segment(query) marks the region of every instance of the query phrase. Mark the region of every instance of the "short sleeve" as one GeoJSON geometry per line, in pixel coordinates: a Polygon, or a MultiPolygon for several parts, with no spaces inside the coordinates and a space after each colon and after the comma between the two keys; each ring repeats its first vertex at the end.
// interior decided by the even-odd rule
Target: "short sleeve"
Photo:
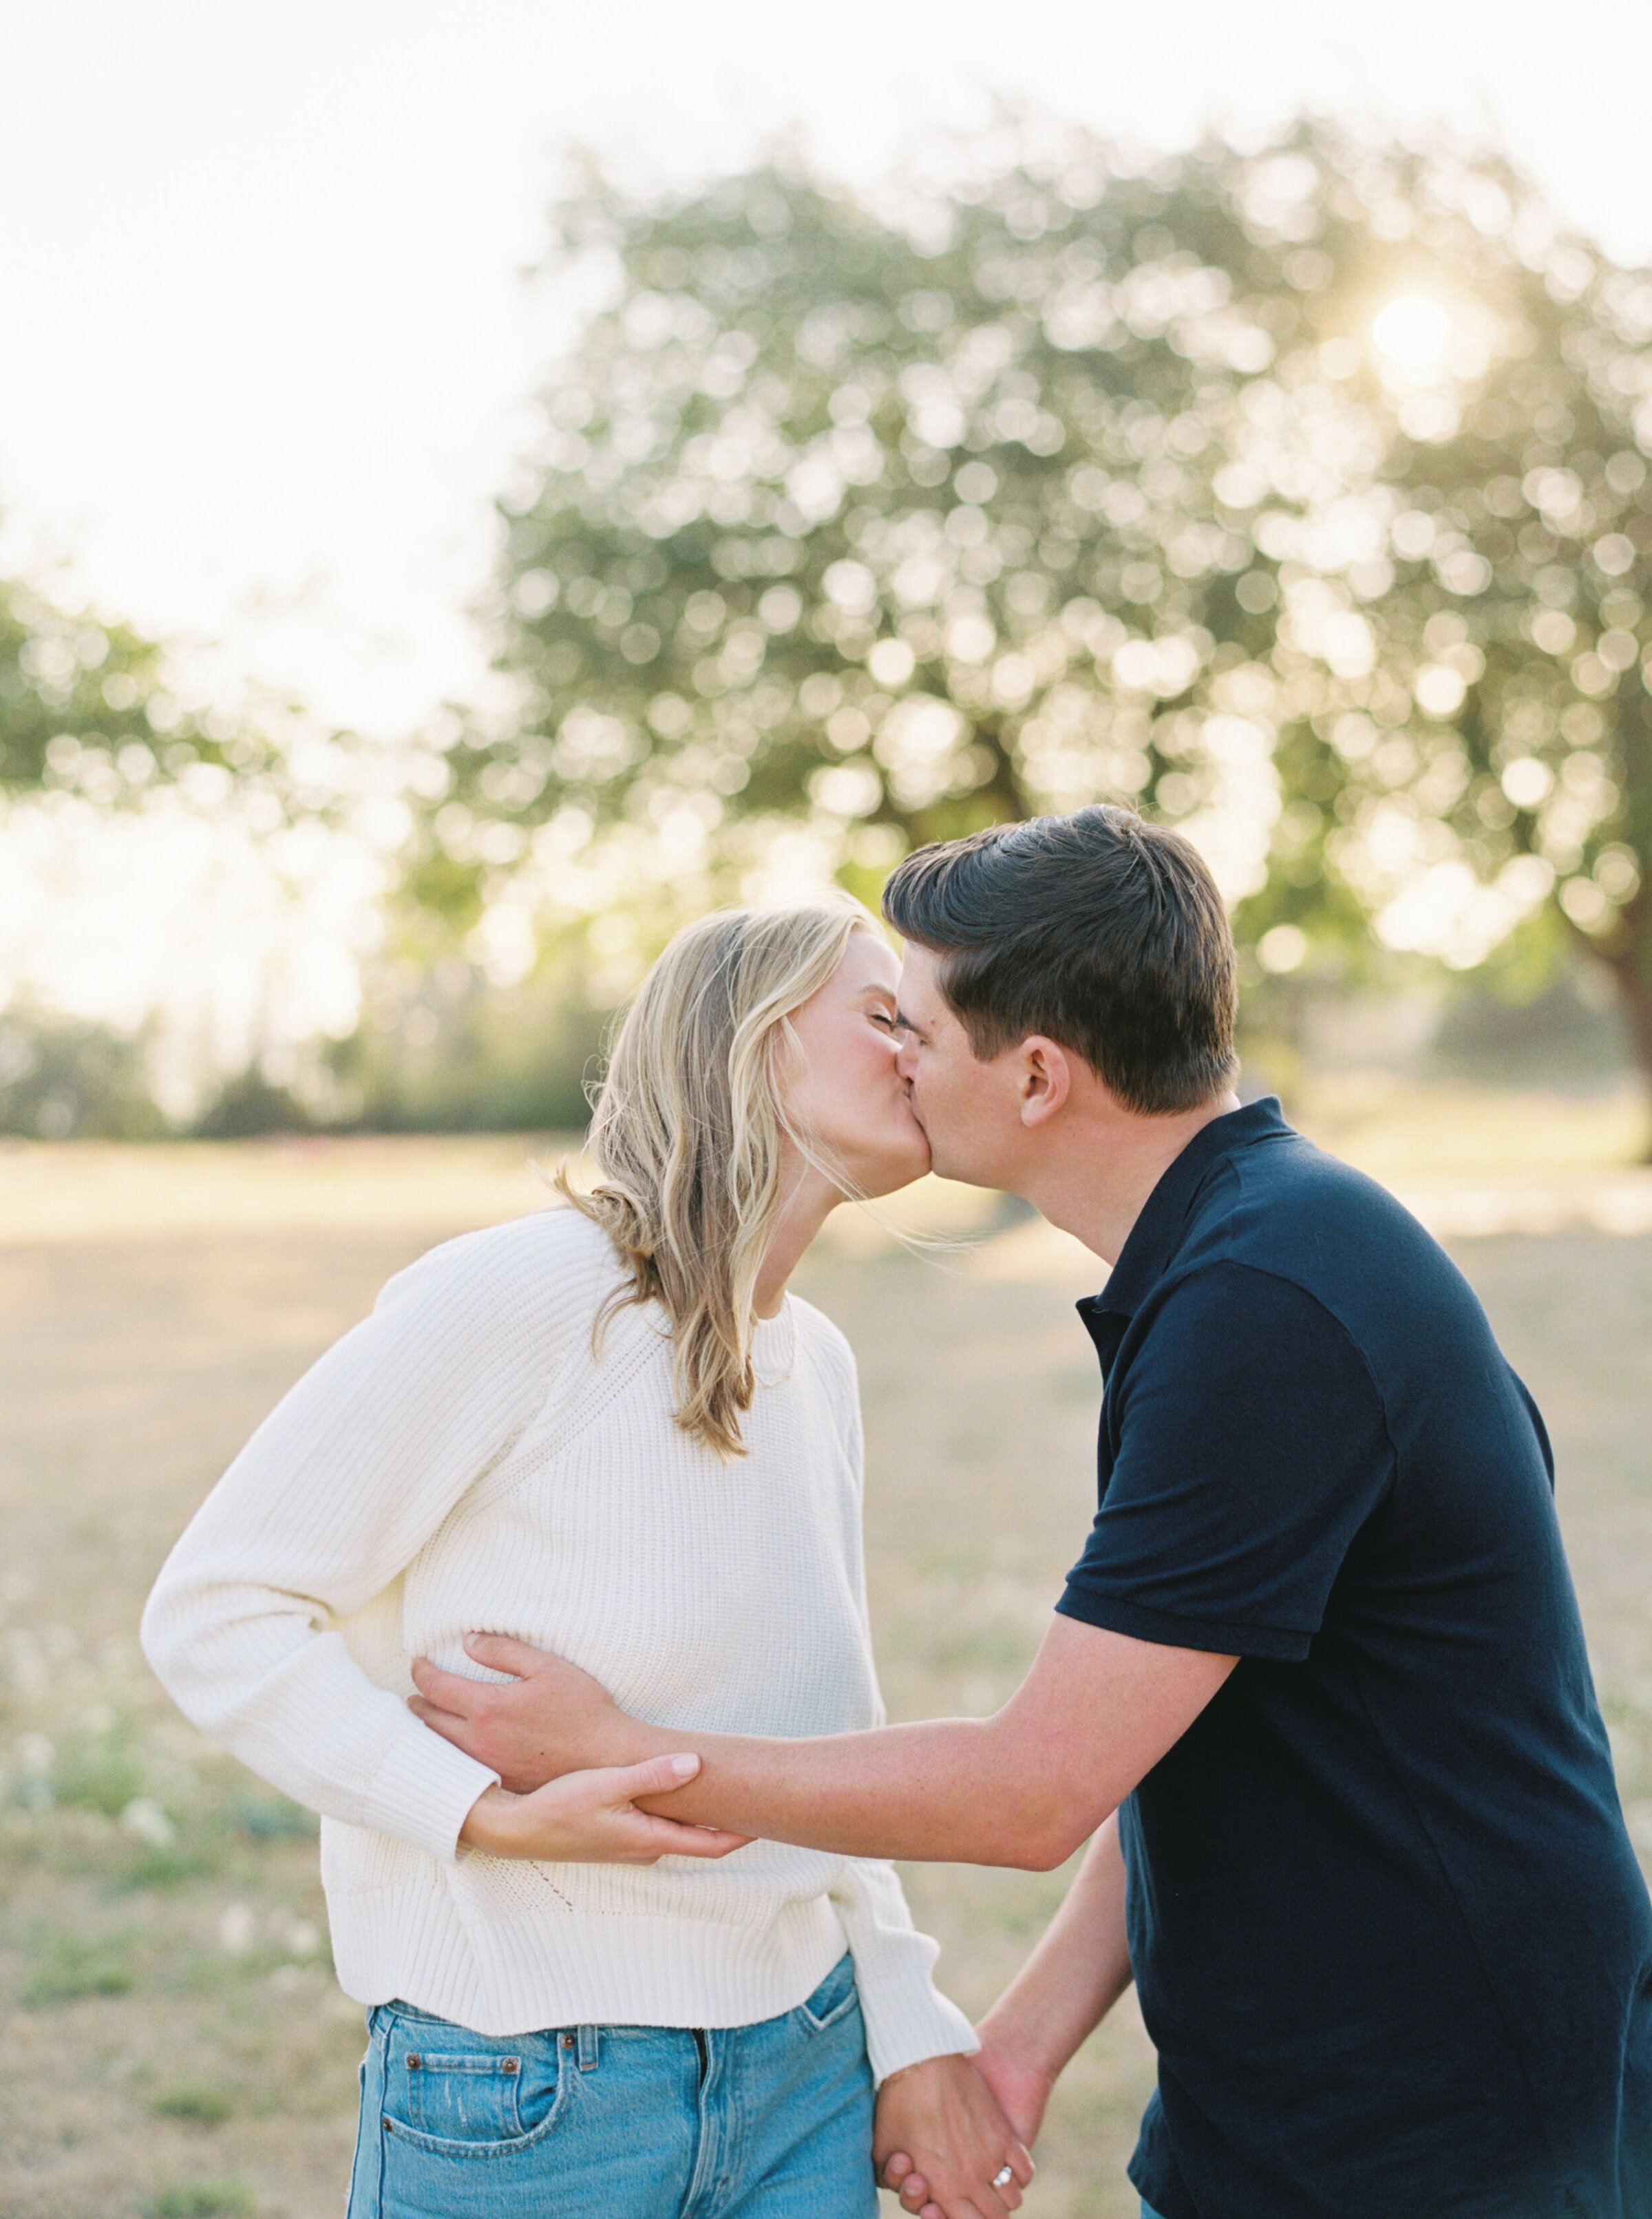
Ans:
{"type": "Polygon", "coordinates": [[[1290,1663],[1306,1657],[1352,1539],[1388,1489],[1394,1463],[1379,1396],[1360,1352],[1340,1322],[1292,1282],[1247,1265],[1220,1262],[1171,1285],[1133,1327],[1115,1365],[1103,1411],[1102,1470],[1112,1461],[1088,1544],[1058,1607],[1065,1614],[1139,1639],[1290,1663]]]}

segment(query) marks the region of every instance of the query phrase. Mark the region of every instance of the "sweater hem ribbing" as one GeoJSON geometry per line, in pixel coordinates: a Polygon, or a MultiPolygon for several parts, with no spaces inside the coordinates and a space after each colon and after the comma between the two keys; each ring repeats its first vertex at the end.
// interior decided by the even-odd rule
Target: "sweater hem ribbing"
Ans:
{"type": "Polygon", "coordinates": [[[332,1905],[334,1957],[341,1986],[364,2007],[397,1998],[488,2035],[503,2036],[583,2023],[731,2027],[779,2016],[804,2001],[848,1947],[842,1925],[826,1898],[807,1899],[758,1927],[642,1915],[586,1915],[564,1910],[514,1915],[508,1928],[469,1924],[457,1916],[444,1893],[416,1884],[357,1893],[332,1905]]]}
{"type": "MultiPolygon", "coordinates": [[[[547,1912],[513,1919],[509,1929],[467,1926],[438,1892],[417,1884],[356,1893],[334,1907],[334,1955],[340,1986],[363,2009],[397,1999],[486,2035],[502,2036],[581,2024],[721,2028],[749,2025],[785,2014],[805,2001],[848,1947],[842,1923],[828,1898],[807,1899],[761,1928],[655,1917],[547,1912]]],[[[973,2053],[979,2044],[965,2013],[928,1983],[878,1980],[860,1994],[873,2079],[936,2055],[973,2053]]]]}

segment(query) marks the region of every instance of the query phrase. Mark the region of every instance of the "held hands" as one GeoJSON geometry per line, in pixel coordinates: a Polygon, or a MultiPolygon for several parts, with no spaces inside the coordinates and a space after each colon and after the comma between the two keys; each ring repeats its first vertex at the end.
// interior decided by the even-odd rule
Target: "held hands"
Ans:
{"type": "Polygon", "coordinates": [[[493,1855],[556,1862],[615,1862],[650,1866],[664,1855],[718,1858],[743,1845],[747,1837],[649,1814],[637,1808],[634,1799],[669,1792],[686,1784],[700,1769],[698,1756],[680,1752],[630,1766],[572,1773],[525,1795],[490,1786],[472,1807],[461,1831],[461,1841],[493,1855]]]}
{"type": "MultiPolygon", "coordinates": [[[[419,1692],[409,1706],[426,1725],[499,1774],[506,1789],[525,1798],[563,1774],[599,1767],[624,1766],[644,1756],[641,1736],[596,1681],[574,1665],[522,1642],[489,1634],[466,1635],[465,1651],[480,1667],[510,1675],[502,1683],[444,1671],[421,1657],[411,1668],[419,1692]]],[[[670,1788],[685,1783],[674,1776],[664,1784],[670,1788]]]]}
{"type": "Polygon", "coordinates": [[[971,2060],[978,2074],[985,2081],[1014,2130],[1030,2148],[1038,2134],[1058,2076],[1054,2072],[1019,2057],[994,2036],[991,2013],[978,2029],[982,2047],[971,2060]]]}
{"type": "Polygon", "coordinates": [[[968,2057],[950,2054],[890,2075],[878,2092],[873,2164],[879,2183],[898,2191],[904,2210],[923,2219],[1003,2219],[1018,2209],[1034,2170],[1030,2155],[985,2079],[968,2057]]]}

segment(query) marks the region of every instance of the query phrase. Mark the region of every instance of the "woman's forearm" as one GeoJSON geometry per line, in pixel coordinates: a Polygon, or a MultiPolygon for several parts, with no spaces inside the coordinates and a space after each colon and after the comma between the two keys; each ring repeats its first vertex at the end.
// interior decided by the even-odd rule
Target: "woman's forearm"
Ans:
{"type": "Polygon", "coordinates": [[[498,1856],[566,1862],[653,1863],[664,1855],[716,1859],[745,1845],[747,1837],[662,1818],[639,1807],[638,1798],[680,1786],[697,1770],[698,1759],[681,1751],[630,1767],[570,1775],[523,1797],[496,1785],[486,1788],[465,1816],[458,1837],[463,1845],[498,1856]]]}
{"type": "Polygon", "coordinates": [[[1096,1833],[1063,1904],[1023,1967],[981,2023],[978,2030],[984,2046],[1053,2083],[1088,2036],[1132,1983],[1125,1922],[1125,1871],[1115,1813],[1096,1833]]]}

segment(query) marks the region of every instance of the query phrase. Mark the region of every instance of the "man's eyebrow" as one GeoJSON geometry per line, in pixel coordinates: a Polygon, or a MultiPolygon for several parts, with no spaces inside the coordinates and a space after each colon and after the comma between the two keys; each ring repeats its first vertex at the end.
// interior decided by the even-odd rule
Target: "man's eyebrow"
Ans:
{"type": "Polygon", "coordinates": [[[922,1029],[900,1007],[897,1002],[895,1006],[895,1022],[897,1028],[913,1034],[922,1040],[926,1037],[922,1029]]]}

